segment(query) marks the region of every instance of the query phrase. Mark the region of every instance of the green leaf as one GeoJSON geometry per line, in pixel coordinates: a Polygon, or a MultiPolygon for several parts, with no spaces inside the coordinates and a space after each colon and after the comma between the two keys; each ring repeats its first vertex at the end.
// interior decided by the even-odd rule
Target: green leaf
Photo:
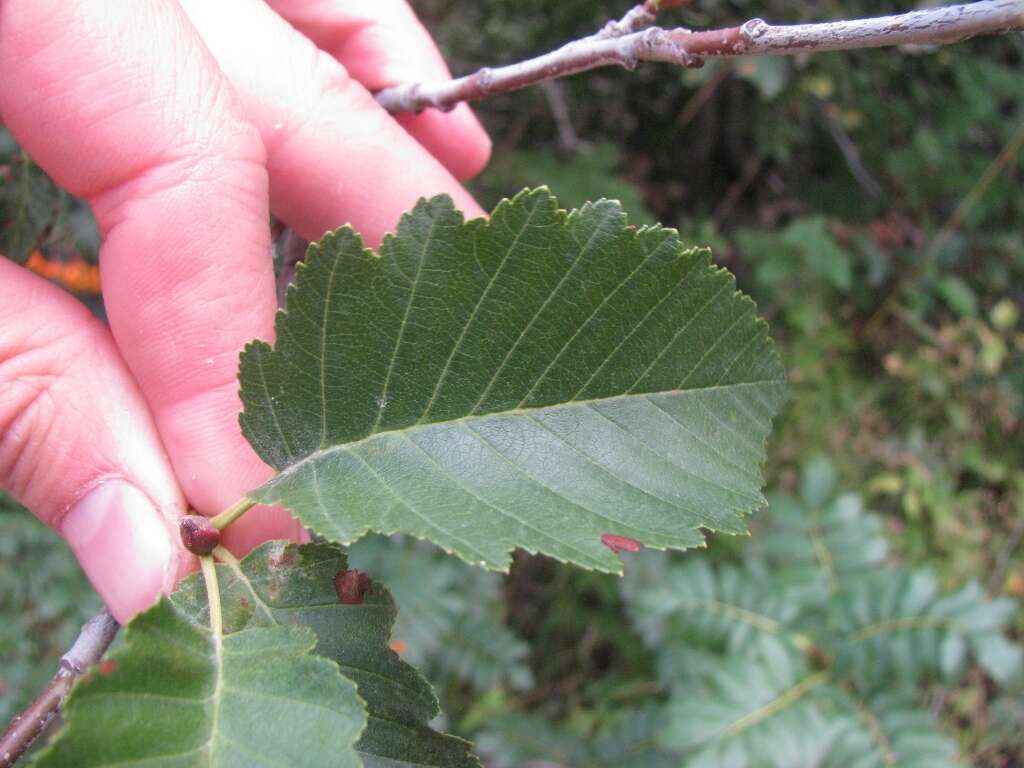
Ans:
{"type": "MultiPolygon", "coordinates": [[[[387,646],[397,610],[388,592],[375,582],[359,605],[341,604],[332,583],[336,574],[348,566],[343,550],[332,544],[297,545],[268,541],[237,564],[217,564],[218,580],[221,590],[225,633],[248,632],[249,628],[297,625],[314,630],[317,640],[315,652],[336,662],[344,675],[354,681],[367,706],[368,724],[356,746],[365,766],[444,766],[448,768],[479,768],[467,742],[432,730],[427,724],[440,710],[429,684],[387,646]]],[[[207,608],[202,581],[194,576],[182,583],[172,599],[197,625],[207,622],[207,608]]]]}
{"type": "Polygon", "coordinates": [[[658,742],[667,749],[684,753],[689,757],[684,763],[688,768],[720,766],[796,768],[818,766],[829,745],[833,726],[817,703],[822,688],[829,688],[825,673],[810,673],[799,659],[792,654],[781,653],[755,657],[731,657],[705,672],[699,684],[677,688],[667,708],[665,724],[658,742]]]}
{"type": "Polygon", "coordinates": [[[852,259],[849,253],[839,245],[829,231],[827,220],[823,216],[818,215],[796,219],[788,225],[782,233],[781,240],[789,248],[802,255],[805,267],[822,278],[839,291],[848,292],[852,286],[853,268],[852,259]]]}
{"type": "Polygon", "coordinates": [[[564,766],[586,766],[590,768],[674,768],[679,765],[679,758],[659,748],[653,738],[661,720],[661,708],[652,706],[641,706],[630,710],[599,734],[581,733],[568,727],[551,725],[550,720],[537,714],[509,713],[490,719],[486,729],[478,737],[479,748],[494,768],[508,768],[542,763],[564,766]]]}
{"type": "Polygon", "coordinates": [[[38,758],[36,765],[46,768],[61,766],[84,768],[133,765],[254,768],[280,766],[360,766],[359,758],[352,746],[365,726],[364,708],[352,683],[344,679],[333,662],[310,654],[316,641],[313,632],[303,627],[253,628],[219,639],[207,629],[196,625],[164,598],[154,607],[129,623],[124,645],[76,684],[64,708],[65,725],[54,742],[38,758]]]}
{"type": "Polygon", "coordinates": [[[595,764],[612,768],[677,768],[679,758],[661,749],[656,743],[655,736],[662,723],[662,707],[640,705],[630,709],[608,730],[592,741],[595,764]]]}
{"type": "Polygon", "coordinates": [[[494,768],[512,768],[541,760],[560,766],[586,765],[589,753],[586,739],[570,730],[553,725],[548,718],[535,715],[519,713],[506,713],[490,720],[485,731],[476,737],[479,751],[494,768]]]}
{"type": "Polygon", "coordinates": [[[751,554],[774,569],[777,581],[799,591],[804,601],[821,605],[846,582],[872,572],[884,563],[888,550],[881,519],[864,509],[862,497],[849,492],[834,496],[834,478],[830,464],[814,461],[803,470],[801,500],[786,495],[770,496],[768,514],[759,518],[764,527],[756,531],[749,546],[751,554]]]}
{"type": "Polygon", "coordinates": [[[690,557],[683,562],[673,562],[662,568],[652,567],[651,562],[664,557],[661,553],[644,553],[643,557],[635,558],[622,581],[621,590],[632,622],[649,646],[658,649],[662,644],[682,641],[689,645],[720,652],[743,653],[758,644],[767,642],[802,648],[807,640],[791,629],[800,613],[800,603],[790,599],[784,590],[773,589],[764,579],[728,564],[713,566],[704,558],[690,557]]]}
{"type": "Polygon", "coordinates": [[[807,462],[802,470],[800,488],[800,495],[805,504],[811,507],[821,507],[834,495],[836,484],[836,473],[831,461],[819,455],[807,462]]]}
{"type": "Polygon", "coordinates": [[[872,578],[863,578],[835,598],[831,606],[830,630],[833,634],[829,651],[834,654],[837,668],[852,675],[865,689],[888,684],[894,679],[911,681],[928,672],[941,673],[946,679],[955,680],[964,672],[969,651],[991,666],[990,671],[1001,680],[1009,680],[1020,674],[1021,652],[1019,647],[1007,641],[1003,635],[1016,610],[1017,602],[1007,599],[987,600],[977,583],[970,583],[956,593],[940,594],[935,574],[927,570],[888,569],[872,578]]]}
{"type": "Polygon", "coordinates": [[[628,227],[618,203],[603,200],[566,214],[547,190],[540,188],[499,204],[490,220],[465,221],[446,196],[420,202],[374,255],[347,227],[328,235],[311,249],[276,323],[277,347],[256,341],[244,351],[241,364],[242,429],[258,453],[280,473],[250,496],[260,502],[283,503],[314,531],[339,542],[352,542],[370,530],[409,533],[489,568],[504,569],[517,546],[597,570],[618,572],[622,562],[600,539],[605,532],[630,537],[654,548],[684,548],[703,544],[702,529],[743,533],[745,514],[764,505],[759,469],[768,432],[783,393],[783,368],[751,301],[735,292],[732,276],[711,266],[707,251],[683,248],[673,230],[628,227]]]}
{"type": "Polygon", "coordinates": [[[981,635],[974,642],[973,649],[980,665],[1001,685],[1008,686],[1020,683],[1024,669],[1024,650],[1021,646],[1010,641],[1003,634],[992,634],[981,635]]]}
{"type": "Polygon", "coordinates": [[[976,317],[978,313],[978,297],[971,287],[961,278],[955,275],[946,275],[939,280],[937,286],[937,292],[950,308],[959,315],[969,317],[976,317]]]}
{"type": "Polygon", "coordinates": [[[846,716],[837,721],[839,727],[822,768],[886,768],[897,765],[903,768],[950,768],[963,764],[958,760],[955,744],[939,732],[935,718],[926,710],[917,705],[911,692],[895,690],[862,701],[845,691],[832,689],[834,702],[846,716]]]}

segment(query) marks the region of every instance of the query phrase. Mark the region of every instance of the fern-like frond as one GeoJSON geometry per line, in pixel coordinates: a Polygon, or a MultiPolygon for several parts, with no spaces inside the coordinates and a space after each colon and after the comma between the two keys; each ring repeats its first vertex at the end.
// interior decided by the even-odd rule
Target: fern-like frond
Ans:
{"type": "Polygon", "coordinates": [[[896,766],[903,768],[953,768],[958,765],[956,743],[939,732],[935,718],[915,701],[914,692],[898,689],[866,699],[861,699],[848,691],[838,692],[835,698],[837,709],[846,716],[836,721],[839,725],[832,744],[821,768],[888,768],[896,766]]]}
{"type": "Polygon", "coordinates": [[[810,604],[819,604],[840,589],[845,582],[871,571],[883,563],[888,553],[881,518],[865,510],[861,496],[851,493],[836,494],[831,464],[824,459],[815,459],[804,468],[800,496],[774,495],[769,498],[769,515],[764,515],[747,551],[751,557],[764,561],[777,578],[800,591],[800,595],[810,604]]]}
{"type": "Polygon", "coordinates": [[[490,721],[486,730],[476,738],[477,748],[495,768],[516,768],[529,765],[555,765],[567,768],[679,768],[680,757],[661,748],[656,741],[656,732],[664,717],[658,706],[643,706],[624,713],[613,722],[602,724],[597,733],[583,733],[566,726],[555,726],[539,714],[509,713],[490,721]]]}
{"type": "Polygon", "coordinates": [[[506,713],[490,720],[486,729],[474,738],[475,750],[494,768],[517,768],[533,761],[541,761],[559,766],[587,766],[590,753],[586,738],[567,729],[553,725],[548,718],[538,714],[506,713]]]}
{"type": "Polygon", "coordinates": [[[1003,635],[1017,604],[1009,599],[987,600],[978,584],[971,583],[956,593],[941,594],[935,574],[927,570],[891,569],[857,581],[831,602],[829,651],[834,655],[838,671],[849,674],[868,691],[896,680],[913,681],[926,674],[939,674],[949,680],[956,680],[965,669],[968,656],[972,651],[980,661],[1007,680],[1020,674],[1021,648],[1009,643],[1003,635]]]}
{"type": "Polygon", "coordinates": [[[687,768],[726,766],[737,768],[813,768],[821,764],[829,746],[835,727],[826,711],[819,706],[819,699],[830,686],[827,671],[812,671],[798,656],[783,653],[752,657],[732,657],[709,669],[698,684],[676,689],[667,708],[665,725],[659,736],[664,748],[684,754],[687,768]]]}
{"type": "Polygon", "coordinates": [[[658,647],[670,639],[710,650],[740,653],[767,639],[804,649],[809,647],[811,640],[793,628],[800,612],[800,605],[788,597],[786,591],[776,588],[754,574],[732,565],[713,565],[704,558],[693,556],[671,561],[662,553],[646,552],[640,557],[632,558],[621,588],[632,624],[651,647],[658,647]]]}
{"type": "Polygon", "coordinates": [[[445,637],[442,643],[429,657],[427,667],[432,676],[441,685],[452,679],[468,682],[480,692],[504,684],[516,690],[526,690],[534,684],[532,674],[525,662],[530,647],[488,612],[467,613],[445,637]]]}

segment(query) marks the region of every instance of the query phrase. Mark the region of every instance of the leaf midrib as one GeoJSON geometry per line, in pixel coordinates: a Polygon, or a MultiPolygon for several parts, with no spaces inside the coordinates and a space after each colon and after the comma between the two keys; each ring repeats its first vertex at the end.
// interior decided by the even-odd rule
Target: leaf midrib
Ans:
{"type": "Polygon", "coordinates": [[[214,749],[218,733],[220,714],[224,689],[224,675],[225,677],[223,646],[223,637],[219,634],[213,633],[211,637],[214,654],[215,671],[217,676],[214,690],[211,696],[212,708],[209,737],[207,741],[206,749],[212,764],[214,757],[214,749]]]}
{"type": "Polygon", "coordinates": [[[312,452],[278,472],[268,483],[293,475],[308,464],[341,451],[353,451],[365,444],[387,435],[406,436],[436,427],[509,416],[528,416],[532,413],[570,407],[586,407],[599,403],[605,404],[621,400],[650,399],[652,395],[671,396],[682,396],[750,387],[774,386],[781,387],[783,383],[780,379],[760,379],[755,381],[720,384],[682,390],[676,389],[645,393],[627,393],[600,398],[592,398],[530,408],[514,408],[482,414],[472,414],[452,419],[427,423],[415,423],[407,427],[373,432],[360,439],[334,444],[312,452]]]}

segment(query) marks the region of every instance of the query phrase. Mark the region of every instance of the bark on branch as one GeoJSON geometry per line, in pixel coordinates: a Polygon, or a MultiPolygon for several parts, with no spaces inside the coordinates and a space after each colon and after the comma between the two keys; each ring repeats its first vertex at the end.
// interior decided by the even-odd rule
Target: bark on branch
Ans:
{"type": "Polygon", "coordinates": [[[416,83],[385,89],[376,94],[377,101],[390,112],[418,112],[429,107],[448,111],[461,101],[470,101],[604,66],[617,65],[633,70],[642,61],[661,61],[691,68],[702,65],[705,59],[760,55],[794,55],[800,53],[908,45],[934,46],[958,42],[979,35],[1024,30],[1024,0],[983,0],[968,4],[926,9],[890,16],[812,24],[773,25],[756,18],[736,27],[696,32],[684,28],[664,29],[653,25],[658,3],[647,2],[633,9],[621,21],[608,23],[599,33],[567,44],[547,54],[499,68],[485,68],[467,76],[447,81],[416,83]]]}
{"type": "Polygon", "coordinates": [[[22,712],[14,717],[0,740],[0,768],[10,768],[46,729],[59,711],[62,703],[75,678],[98,661],[111,643],[119,628],[118,624],[108,611],[104,611],[85,622],[72,648],[61,658],[59,670],[38,697],[22,712]]]}

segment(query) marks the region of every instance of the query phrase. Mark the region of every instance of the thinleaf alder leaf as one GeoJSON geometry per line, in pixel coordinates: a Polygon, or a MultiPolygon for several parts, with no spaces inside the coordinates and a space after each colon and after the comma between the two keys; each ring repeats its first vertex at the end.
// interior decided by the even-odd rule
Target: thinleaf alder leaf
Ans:
{"type": "Polygon", "coordinates": [[[252,768],[361,766],[353,745],[367,721],[354,684],[342,677],[335,663],[311,653],[317,638],[310,629],[296,626],[248,629],[222,638],[195,624],[164,598],[156,606],[134,619],[127,629],[125,644],[76,684],[64,708],[65,726],[35,764],[41,768],[72,767],[155,766],[162,768],[252,768]]]}
{"type": "MultiPolygon", "coordinates": [[[[359,604],[343,604],[334,590],[334,575],[348,567],[345,554],[337,545],[322,543],[299,545],[276,541],[261,545],[241,561],[217,564],[218,582],[221,588],[224,631],[230,636],[257,628],[298,626],[313,631],[318,639],[315,652],[335,662],[343,675],[357,684],[359,696],[366,702],[368,723],[355,747],[364,766],[462,768],[480,768],[468,742],[433,730],[427,725],[439,712],[438,703],[430,686],[417,670],[400,659],[388,645],[397,610],[389,593],[375,581],[359,604]]],[[[198,626],[208,622],[205,586],[197,575],[184,581],[171,599],[198,626]]]]}
{"type": "Polygon", "coordinates": [[[276,346],[256,341],[243,352],[241,364],[242,429],[254,448],[279,474],[249,496],[263,503],[281,503],[324,537],[348,544],[368,531],[412,533],[485,568],[504,569],[516,547],[602,571],[620,571],[620,559],[600,541],[603,534],[625,536],[657,549],[701,546],[703,529],[743,533],[745,514],[763,506],[760,470],[766,437],[783,393],[783,368],[750,299],[736,292],[732,275],[711,265],[708,250],[683,248],[675,231],[658,227],[630,228],[618,203],[604,199],[567,214],[543,187],[500,203],[489,220],[465,221],[446,195],[419,202],[374,254],[349,227],[336,230],[312,246],[276,324],[276,346]]]}

